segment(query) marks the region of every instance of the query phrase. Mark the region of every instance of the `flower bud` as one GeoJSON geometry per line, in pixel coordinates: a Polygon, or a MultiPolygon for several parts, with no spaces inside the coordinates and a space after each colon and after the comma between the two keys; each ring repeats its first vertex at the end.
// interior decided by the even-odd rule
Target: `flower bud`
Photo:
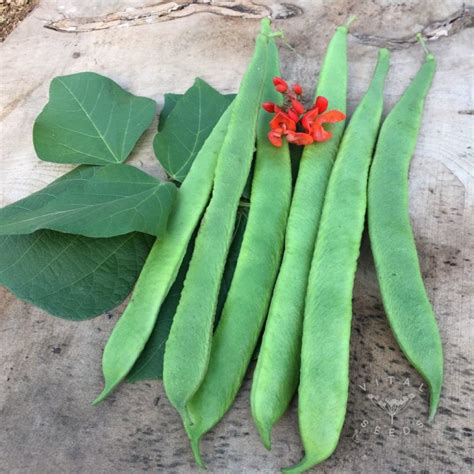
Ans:
{"type": "Polygon", "coordinates": [[[273,79],[273,83],[277,91],[283,93],[287,91],[288,90],[288,86],[287,82],[280,77],[274,77],[273,79]]]}
{"type": "Polygon", "coordinates": [[[296,83],[292,85],[292,89],[296,95],[301,95],[303,91],[301,85],[296,83]]]}
{"type": "Polygon", "coordinates": [[[274,113],[275,111],[275,104],[271,102],[265,102],[262,104],[262,108],[266,111],[270,113],[274,113]]]}
{"type": "Polygon", "coordinates": [[[328,106],[328,101],[325,97],[321,96],[318,96],[316,99],[314,106],[314,107],[318,109],[318,113],[320,114],[324,112],[325,112],[328,106]]]}
{"type": "Polygon", "coordinates": [[[295,112],[299,115],[303,113],[304,113],[304,108],[302,104],[296,99],[291,99],[292,106],[295,112]]]}

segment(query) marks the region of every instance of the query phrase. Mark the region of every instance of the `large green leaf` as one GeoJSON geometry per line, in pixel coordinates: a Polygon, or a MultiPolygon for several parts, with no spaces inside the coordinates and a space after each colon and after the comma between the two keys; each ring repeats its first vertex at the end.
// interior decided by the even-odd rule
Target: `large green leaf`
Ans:
{"type": "MultiPolygon", "coordinates": [[[[127,377],[127,381],[132,383],[142,380],[162,379],[163,358],[165,346],[176,310],[178,305],[186,274],[192,254],[194,243],[194,238],[191,242],[176,279],[170,291],[161,308],[153,331],[143,351],[130,372],[127,377]]],[[[216,325],[220,316],[225,299],[228,292],[236,265],[244,233],[248,215],[247,209],[240,208],[237,217],[233,240],[229,253],[221,286],[216,317],[216,325]]]]}
{"type": "Polygon", "coordinates": [[[158,127],[158,131],[161,131],[163,128],[169,115],[176,105],[176,104],[183,94],[165,93],[164,96],[164,105],[161,111],[160,111],[158,127]]]}
{"type": "Polygon", "coordinates": [[[0,210],[0,235],[27,234],[40,229],[48,229],[91,237],[109,237],[138,231],[157,236],[164,232],[176,193],[176,187],[171,183],[164,183],[136,168],[125,164],[103,166],[80,166],[41,190],[0,210]]]}
{"type": "MultiPolygon", "coordinates": [[[[175,181],[182,182],[190,168],[199,150],[221,116],[233,99],[234,95],[222,95],[202,80],[198,78],[190,89],[177,100],[169,115],[165,116],[165,120],[154,140],[154,150],[156,156],[170,177],[175,181]]],[[[165,113],[170,110],[165,108],[165,113]]],[[[172,101],[177,97],[172,97],[172,101]]]]}
{"type": "Polygon", "coordinates": [[[149,126],[155,114],[156,104],[152,99],[136,96],[126,91],[113,81],[101,75],[88,72],[53,78],[51,83],[49,101],[36,120],[33,131],[34,146],[41,160],[63,163],[96,164],[119,163],[124,161],[134,147],[138,139],[149,126]]]}
{"type": "Polygon", "coordinates": [[[73,320],[81,320],[96,316],[116,306],[123,301],[130,292],[140,272],[153,241],[152,237],[145,234],[136,233],[105,239],[95,239],[45,230],[41,230],[32,234],[0,237],[0,283],[8,288],[19,298],[27,301],[47,311],[53,315],[73,320]]]}

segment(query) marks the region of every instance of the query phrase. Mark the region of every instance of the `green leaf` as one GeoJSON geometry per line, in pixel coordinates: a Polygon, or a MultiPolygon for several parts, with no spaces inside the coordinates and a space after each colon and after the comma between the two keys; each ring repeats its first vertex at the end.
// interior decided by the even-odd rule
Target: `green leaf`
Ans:
{"type": "Polygon", "coordinates": [[[153,146],[156,156],[170,177],[175,181],[182,182],[189,170],[199,150],[221,116],[233,99],[233,95],[226,96],[221,94],[198,77],[193,85],[183,96],[179,98],[168,116],[165,115],[165,123],[155,137],[153,146]]]}
{"type": "Polygon", "coordinates": [[[214,322],[214,326],[217,327],[227,294],[230,288],[241,247],[248,218],[248,208],[244,207],[239,207],[238,209],[234,231],[233,237],[222,279],[218,300],[217,307],[216,317],[214,322]]]}
{"type": "Polygon", "coordinates": [[[152,99],[136,96],[126,91],[113,81],[101,75],[88,72],[53,78],[50,87],[50,96],[49,101],[36,120],[33,131],[33,140],[36,151],[41,160],[62,163],[95,164],[120,163],[126,159],[143,133],[150,125],[155,115],[156,105],[152,99]]]}
{"type": "Polygon", "coordinates": [[[183,94],[165,93],[164,96],[164,105],[161,111],[159,116],[158,131],[162,130],[169,115],[171,113],[179,99],[183,96],[183,94]]]}
{"type": "MultiPolygon", "coordinates": [[[[129,373],[127,377],[127,381],[133,383],[144,380],[162,379],[163,363],[163,358],[166,342],[179,301],[189,263],[191,259],[194,243],[194,237],[190,244],[174,284],[173,285],[161,308],[155,327],[142,353],[129,373]]],[[[216,323],[217,324],[227,293],[229,289],[237,261],[248,215],[247,209],[239,208],[233,240],[226,265],[219,296],[216,323]]]]}
{"type": "Polygon", "coordinates": [[[128,165],[120,164],[101,167],[93,166],[81,166],[68,173],[41,190],[0,210],[0,235],[27,234],[40,229],[49,229],[72,234],[78,234],[90,237],[109,237],[138,231],[157,236],[165,231],[167,222],[176,194],[176,187],[171,183],[164,183],[136,168],[128,165]]]}
{"type": "Polygon", "coordinates": [[[191,258],[194,245],[194,236],[189,245],[176,279],[162,305],[153,331],[144,349],[127,376],[126,381],[133,383],[144,380],[162,379],[163,359],[166,342],[179,301],[185,278],[191,258]]]}
{"type": "Polygon", "coordinates": [[[27,235],[13,235],[0,237],[0,283],[11,290],[18,298],[28,301],[53,315],[72,320],[84,320],[98,315],[120,304],[130,292],[140,272],[154,239],[146,234],[134,233],[107,239],[96,239],[44,230],[27,235]]]}

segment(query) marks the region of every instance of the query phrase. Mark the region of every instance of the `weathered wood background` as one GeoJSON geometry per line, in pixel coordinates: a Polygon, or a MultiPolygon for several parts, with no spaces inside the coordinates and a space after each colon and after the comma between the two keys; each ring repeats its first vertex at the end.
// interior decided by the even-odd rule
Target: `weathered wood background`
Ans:
{"type": "MultiPolygon", "coordinates": [[[[394,104],[422,61],[423,52],[414,43],[414,35],[422,29],[431,40],[429,45],[438,59],[438,71],[427,102],[424,121],[410,174],[410,210],[427,288],[436,311],[445,349],[446,375],[440,410],[433,425],[426,424],[427,398],[420,379],[401,354],[391,334],[383,311],[366,239],[364,243],[354,297],[350,403],[345,428],[338,448],[332,458],[314,471],[324,473],[465,473],[472,472],[472,391],[473,237],[473,48],[472,11],[461,0],[379,1],[336,0],[332,1],[290,0],[291,4],[267,0],[258,0],[264,7],[252,7],[252,2],[202,2],[156,7],[145,19],[128,10],[126,15],[103,16],[155,2],[107,0],[89,2],[41,0],[39,7],[0,45],[0,205],[6,205],[48,184],[70,168],[38,161],[31,140],[33,122],[47,100],[49,82],[54,76],[89,70],[105,74],[136,94],[152,97],[160,104],[166,91],[183,92],[198,75],[223,92],[235,91],[250,57],[259,23],[255,17],[270,10],[295,51],[281,46],[284,74],[312,91],[325,46],[335,27],[352,14],[359,16],[350,33],[350,110],[355,106],[368,83],[376,58],[376,46],[387,45],[393,52],[386,94],[386,110],[394,104]],[[407,409],[390,425],[390,416],[372,402],[371,394],[392,400],[414,395],[407,409]],[[88,30],[80,33],[59,32],[64,29],[88,30]],[[78,17],[96,17],[80,22],[78,17]]],[[[197,472],[178,417],[165,399],[160,382],[123,385],[108,401],[94,408],[90,404],[101,388],[100,358],[103,346],[123,308],[115,310],[111,319],[105,316],[86,322],[70,323],[52,317],[0,289],[0,472],[36,473],[197,472]]],[[[202,443],[210,473],[256,472],[271,473],[301,458],[295,405],[275,429],[273,450],[267,453],[260,443],[250,417],[248,399],[249,377],[232,410],[202,443]]],[[[160,173],[150,146],[156,123],[141,140],[132,162],[150,173],[160,173]]]]}

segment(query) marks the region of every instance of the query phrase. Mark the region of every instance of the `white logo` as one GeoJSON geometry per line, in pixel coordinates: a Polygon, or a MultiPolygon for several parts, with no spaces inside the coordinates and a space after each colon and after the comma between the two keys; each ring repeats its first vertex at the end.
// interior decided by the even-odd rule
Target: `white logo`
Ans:
{"type": "Polygon", "coordinates": [[[424,426],[420,418],[410,417],[405,413],[408,407],[414,402],[418,395],[424,393],[424,383],[417,387],[413,387],[408,378],[398,380],[393,376],[388,376],[384,378],[375,379],[374,383],[364,383],[357,386],[377,410],[372,410],[373,419],[363,419],[354,430],[352,435],[352,439],[359,440],[359,436],[363,433],[365,438],[369,435],[380,435],[385,434],[392,438],[398,435],[406,436],[413,432],[415,428],[420,429],[424,426]],[[400,396],[400,392],[406,392],[400,396]],[[399,392],[394,395],[394,391],[399,392]],[[382,414],[386,415],[382,418],[382,414]]]}
{"type": "Polygon", "coordinates": [[[391,424],[392,426],[394,423],[394,417],[398,414],[405,410],[409,403],[416,397],[412,392],[407,396],[405,396],[400,399],[381,399],[378,395],[368,394],[367,396],[369,400],[371,400],[374,405],[379,408],[390,416],[391,424]]]}

